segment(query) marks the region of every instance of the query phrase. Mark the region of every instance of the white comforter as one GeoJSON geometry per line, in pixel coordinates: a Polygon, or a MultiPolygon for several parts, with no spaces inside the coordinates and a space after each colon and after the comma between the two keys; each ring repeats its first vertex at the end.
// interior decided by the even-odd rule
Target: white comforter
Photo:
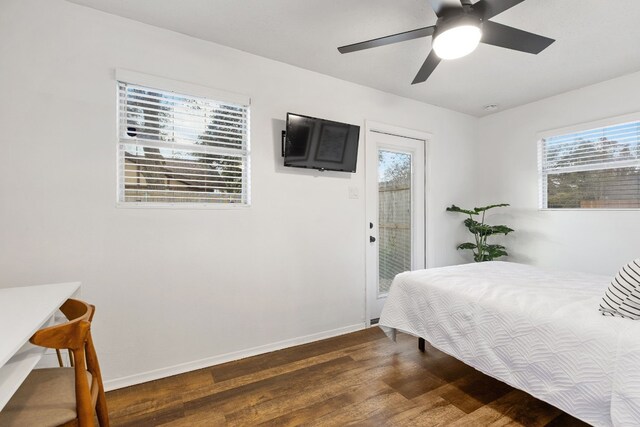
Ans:
{"type": "Polygon", "coordinates": [[[380,319],[380,326],[404,331],[424,338],[434,346],[485,373],[533,395],[585,421],[598,426],[640,426],[640,321],[602,316],[598,311],[598,303],[610,281],[609,277],[567,272],[553,272],[520,264],[501,262],[487,262],[401,273],[395,278],[380,319]]]}

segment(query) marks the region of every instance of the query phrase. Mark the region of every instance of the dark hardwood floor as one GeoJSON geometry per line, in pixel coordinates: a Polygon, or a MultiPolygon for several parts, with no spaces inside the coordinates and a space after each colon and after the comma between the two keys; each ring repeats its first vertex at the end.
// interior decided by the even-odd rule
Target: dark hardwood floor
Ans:
{"type": "Polygon", "coordinates": [[[391,341],[376,327],[362,331],[159,380],[107,393],[111,422],[114,426],[136,426],[297,425],[330,426],[356,425],[371,426],[550,426],[582,426],[586,425],[556,408],[478,372],[453,358],[427,345],[426,354],[417,350],[417,339],[399,333],[397,344],[391,341]]]}

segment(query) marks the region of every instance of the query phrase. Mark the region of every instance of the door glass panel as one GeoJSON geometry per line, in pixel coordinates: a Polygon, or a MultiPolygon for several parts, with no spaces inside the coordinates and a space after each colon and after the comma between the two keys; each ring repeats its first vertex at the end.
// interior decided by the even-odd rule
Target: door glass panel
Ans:
{"type": "Polygon", "coordinates": [[[412,159],[410,153],[379,150],[378,155],[379,242],[378,249],[379,264],[378,277],[378,295],[387,293],[395,275],[411,269],[412,252],[411,235],[411,207],[412,159]]]}

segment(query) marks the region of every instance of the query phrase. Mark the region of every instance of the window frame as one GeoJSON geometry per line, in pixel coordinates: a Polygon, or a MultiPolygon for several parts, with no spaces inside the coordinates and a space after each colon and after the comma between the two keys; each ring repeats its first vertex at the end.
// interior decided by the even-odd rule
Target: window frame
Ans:
{"type": "Polygon", "coordinates": [[[250,208],[252,204],[251,191],[252,187],[250,126],[251,116],[251,100],[249,96],[175,80],[122,69],[115,69],[115,80],[116,104],[115,112],[116,116],[116,138],[115,152],[116,160],[115,164],[116,170],[116,207],[128,209],[172,209],[195,210],[230,210],[250,208]],[[243,203],[209,203],[187,202],[134,202],[121,200],[123,179],[120,168],[120,145],[126,142],[121,141],[120,130],[121,126],[120,111],[119,86],[120,82],[183,95],[210,99],[215,101],[247,106],[246,162],[245,166],[246,172],[243,182],[243,189],[247,200],[243,203]]]}
{"type": "Polygon", "coordinates": [[[586,131],[633,122],[640,122],[640,112],[633,113],[610,117],[554,129],[538,132],[536,136],[537,142],[537,175],[538,183],[537,187],[538,191],[538,211],[552,211],[585,212],[589,211],[600,212],[614,211],[627,212],[633,212],[640,211],[640,208],[549,208],[543,206],[543,195],[544,181],[547,175],[543,173],[543,140],[550,137],[586,131]]]}

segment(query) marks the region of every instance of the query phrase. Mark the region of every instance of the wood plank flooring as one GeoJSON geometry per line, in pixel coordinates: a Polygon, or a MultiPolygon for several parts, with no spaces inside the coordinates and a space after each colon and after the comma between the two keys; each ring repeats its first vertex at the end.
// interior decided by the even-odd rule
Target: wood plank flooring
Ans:
{"type": "Polygon", "coordinates": [[[365,426],[583,426],[587,425],[556,408],[487,376],[428,345],[425,354],[417,350],[417,339],[400,333],[395,344],[376,327],[338,337],[224,364],[107,393],[111,423],[115,426],[291,426],[295,425],[326,426],[360,425],[365,426]]]}

